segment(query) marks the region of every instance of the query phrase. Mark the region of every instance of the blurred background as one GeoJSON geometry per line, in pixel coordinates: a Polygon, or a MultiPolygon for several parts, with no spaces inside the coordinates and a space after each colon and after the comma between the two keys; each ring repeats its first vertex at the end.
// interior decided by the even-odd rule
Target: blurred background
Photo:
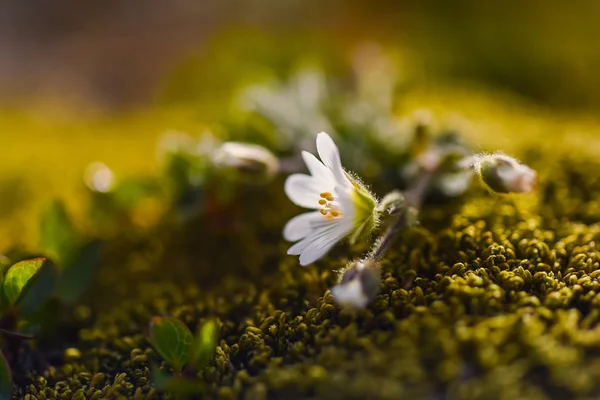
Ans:
{"type": "Polygon", "coordinates": [[[386,50],[395,61],[392,73],[397,74],[403,92],[396,107],[399,113],[427,107],[438,113],[458,113],[474,123],[476,145],[510,150],[511,143],[532,135],[552,135],[561,140],[580,140],[593,150],[598,126],[595,112],[600,106],[600,43],[600,2],[528,1],[483,2],[472,0],[445,1],[327,0],[322,1],[230,0],[110,0],[96,1],[58,0],[0,0],[0,241],[28,243],[36,237],[38,209],[51,198],[59,195],[77,212],[77,199],[83,190],[83,170],[93,161],[103,161],[119,175],[157,172],[156,141],[165,131],[176,130],[198,135],[228,115],[240,88],[271,76],[285,78],[301,65],[317,65],[331,76],[342,75],[356,60],[357,50],[375,46],[386,50]]]}

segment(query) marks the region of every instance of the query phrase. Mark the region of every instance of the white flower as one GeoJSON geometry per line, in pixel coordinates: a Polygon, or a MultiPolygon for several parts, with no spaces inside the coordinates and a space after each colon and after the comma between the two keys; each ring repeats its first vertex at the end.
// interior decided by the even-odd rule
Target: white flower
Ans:
{"type": "Polygon", "coordinates": [[[366,307],[368,303],[376,297],[380,289],[381,271],[378,265],[372,260],[359,260],[350,263],[340,276],[340,280],[339,284],[330,289],[336,303],[343,307],[360,308],[366,307]]]}
{"type": "Polygon", "coordinates": [[[374,228],[378,217],[376,209],[377,201],[369,191],[358,181],[342,169],[338,148],[326,132],[322,132],[317,135],[317,150],[321,160],[305,151],[301,154],[311,175],[301,174],[294,174],[288,177],[285,183],[285,192],[292,202],[302,207],[318,210],[302,214],[291,219],[286,225],[283,232],[284,238],[289,241],[299,241],[288,250],[289,255],[299,255],[300,264],[304,266],[312,263],[326,254],[337,242],[346,237],[350,237],[351,242],[368,233],[374,228]]]}

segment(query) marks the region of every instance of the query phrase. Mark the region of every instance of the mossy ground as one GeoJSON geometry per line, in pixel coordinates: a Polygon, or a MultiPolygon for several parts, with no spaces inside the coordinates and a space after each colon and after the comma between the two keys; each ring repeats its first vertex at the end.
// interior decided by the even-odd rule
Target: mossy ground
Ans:
{"type": "MultiPolygon", "coordinates": [[[[467,137],[476,144],[513,153],[539,171],[538,193],[525,197],[497,197],[475,187],[454,205],[425,207],[422,225],[401,235],[384,261],[380,296],[365,310],[356,312],[337,308],[329,291],[345,263],[369,250],[367,243],[350,248],[340,244],[326,259],[304,269],[295,257],[285,255],[287,247],[280,234],[286,220],[299,212],[283,195],[283,177],[266,187],[244,187],[231,207],[214,210],[181,226],[166,218],[152,228],[123,231],[108,241],[103,268],[86,298],[77,307],[61,309],[58,328],[24,353],[15,375],[18,388],[15,398],[36,399],[173,398],[153,388],[150,369],[164,366],[147,341],[147,324],[154,315],[175,316],[194,328],[208,318],[219,318],[221,339],[214,362],[200,374],[206,388],[205,398],[284,399],[536,399],[593,398],[600,397],[600,254],[595,243],[600,239],[600,164],[593,155],[599,141],[585,129],[589,124],[554,123],[556,117],[530,110],[518,112],[520,105],[479,112],[487,104],[457,93],[446,100],[455,102],[453,110],[474,110],[476,133],[467,137]]],[[[410,105],[439,107],[446,102],[416,94],[410,105]]],[[[366,181],[377,189],[377,176],[365,176],[366,181]]]]}

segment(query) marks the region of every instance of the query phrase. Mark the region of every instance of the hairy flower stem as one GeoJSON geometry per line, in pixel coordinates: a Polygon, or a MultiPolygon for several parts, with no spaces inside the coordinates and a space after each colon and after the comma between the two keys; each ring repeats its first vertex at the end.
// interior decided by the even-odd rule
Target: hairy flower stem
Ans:
{"type": "Polygon", "coordinates": [[[371,254],[371,258],[376,261],[381,259],[392,243],[397,233],[411,226],[422,205],[427,188],[435,171],[426,171],[421,176],[414,186],[404,193],[405,205],[403,209],[399,210],[399,214],[396,219],[380,239],[377,243],[371,254]]]}

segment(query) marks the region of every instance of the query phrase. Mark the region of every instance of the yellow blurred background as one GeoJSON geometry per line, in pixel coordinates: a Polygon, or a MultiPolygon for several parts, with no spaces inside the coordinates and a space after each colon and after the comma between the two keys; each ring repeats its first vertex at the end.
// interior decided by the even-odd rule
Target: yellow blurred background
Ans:
{"type": "Polygon", "coordinates": [[[284,76],[303,62],[315,63],[334,75],[349,64],[354,50],[365,43],[377,43],[395,56],[402,89],[396,112],[405,113],[428,107],[441,116],[458,114],[469,122],[468,136],[476,147],[517,151],[524,142],[548,146],[572,146],[575,150],[594,154],[600,146],[596,111],[600,105],[600,24],[600,3],[591,0],[574,3],[556,1],[496,2],[426,0],[402,2],[378,0],[368,2],[329,0],[319,2],[260,0],[239,1],[145,0],[78,1],[68,0],[23,2],[0,0],[0,243],[5,247],[13,243],[36,244],[39,209],[55,196],[65,199],[70,209],[81,215],[84,169],[95,160],[104,162],[120,176],[134,173],[157,174],[156,140],[166,131],[175,130],[197,135],[211,128],[231,112],[230,104],[241,87],[271,74],[284,76]]]}

